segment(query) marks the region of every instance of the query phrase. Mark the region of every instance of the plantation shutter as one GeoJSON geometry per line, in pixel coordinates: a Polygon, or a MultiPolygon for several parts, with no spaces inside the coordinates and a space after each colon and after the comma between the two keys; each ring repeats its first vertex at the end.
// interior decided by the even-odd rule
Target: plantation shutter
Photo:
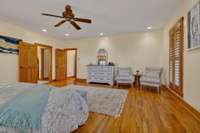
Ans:
{"type": "Polygon", "coordinates": [[[184,38],[183,23],[184,19],[182,17],[171,30],[169,34],[170,38],[169,58],[169,74],[170,88],[174,90],[176,92],[182,96],[183,96],[183,56],[184,42],[184,38]]]}

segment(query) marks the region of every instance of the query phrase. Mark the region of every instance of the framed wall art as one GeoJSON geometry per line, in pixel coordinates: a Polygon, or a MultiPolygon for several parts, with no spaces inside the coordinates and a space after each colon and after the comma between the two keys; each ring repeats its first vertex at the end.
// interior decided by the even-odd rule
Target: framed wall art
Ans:
{"type": "Polygon", "coordinates": [[[19,52],[19,47],[18,49],[19,43],[21,40],[19,39],[9,37],[0,35],[0,53],[5,53],[14,54],[18,54],[19,52]]]}
{"type": "Polygon", "coordinates": [[[200,48],[200,0],[189,12],[187,18],[188,16],[188,49],[193,49],[200,48]]]}

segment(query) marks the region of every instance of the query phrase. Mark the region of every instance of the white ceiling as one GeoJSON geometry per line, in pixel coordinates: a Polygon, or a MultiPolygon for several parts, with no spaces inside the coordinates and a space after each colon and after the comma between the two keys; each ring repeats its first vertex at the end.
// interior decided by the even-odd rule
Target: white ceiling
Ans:
{"type": "Polygon", "coordinates": [[[120,34],[132,32],[142,31],[146,31],[148,26],[152,26],[154,30],[162,28],[173,15],[176,11],[178,7],[182,0],[0,0],[0,20],[5,20],[25,27],[36,32],[42,33],[41,29],[47,29],[49,32],[41,34],[45,34],[62,39],[75,39],[93,37],[99,36],[99,33],[103,32],[106,35],[120,34]],[[76,16],[79,17],[91,18],[94,22],[91,24],[87,24],[79,23],[83,30],[78,31],[73,28],[69,23],[65,23],[65,24],[58,28],[54,28],[54,25],[61,19],[42,16],[41,14],[42,12],[55,14],[60,15],[64,8],[66,4],[71,4],[76,16]],[[69,32],[70,36],[68,38],[64,35],[69,32]]]}

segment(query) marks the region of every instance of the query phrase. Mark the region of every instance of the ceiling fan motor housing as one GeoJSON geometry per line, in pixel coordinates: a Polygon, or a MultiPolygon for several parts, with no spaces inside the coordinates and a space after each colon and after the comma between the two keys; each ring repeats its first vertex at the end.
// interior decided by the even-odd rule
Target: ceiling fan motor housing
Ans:
{"type": "Polygon", "coordinates": [[[68,5],[65,7],[65,11],[63,13],[62,11],[62,16],[49,14],[45,13],[42,13],[42,15],[53,17],[55,17],[65,19],[61,21],[54,26],[57,27],[58,27],[63,24],[67,21],[69,21],[74,27],[75,28],[78,30],[82,29],[81,28],[75,21],[86,23],[92,24],[91,23],[93,22],[89,19],[81,18],[75,18],[75,14],[74,16],[72,9],[70,5],[68,5]]]}

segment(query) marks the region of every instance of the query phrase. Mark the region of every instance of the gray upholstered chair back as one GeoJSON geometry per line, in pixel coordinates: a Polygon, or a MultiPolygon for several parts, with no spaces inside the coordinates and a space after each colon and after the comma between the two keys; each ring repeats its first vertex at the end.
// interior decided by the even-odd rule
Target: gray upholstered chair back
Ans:
{"type": "Polygon", "coordinates": [[[127,67],[128,68],[123,68],[119,67],[118,69],[117,67],[116,77],[115,77],[117,85],[119,88],[119,84],[122,83],[131,84],[129,85],[133,86],[133,79],[134,81],[132,73],[132,69],[127,67]]]}
{"type": "Polygon", "coordinates": [[[160,92],[161,81],[162,69],[163,68],[155,67],[146,67],[145,72],[145,74],[143,74],[140,80],[141,82],[142,87],[145,86],[151,86],[156,87],[158,92],[160,92]]]}
{"type": "Polygon", "coordinates": [[[150,73],[154,74],[152,73],[157,74],[158,74],[160,78],[163,70],[163,69],[159,67],[147,67],[146,66],[145,71],[146,74],[150,73]]]}
{"type": "Polygon", "coordinates": [[[117,69],[117,76],[132,76],[132,69],[129,67],[126,68],[124,67],[125,68],[119,67],[117,69]]]}

